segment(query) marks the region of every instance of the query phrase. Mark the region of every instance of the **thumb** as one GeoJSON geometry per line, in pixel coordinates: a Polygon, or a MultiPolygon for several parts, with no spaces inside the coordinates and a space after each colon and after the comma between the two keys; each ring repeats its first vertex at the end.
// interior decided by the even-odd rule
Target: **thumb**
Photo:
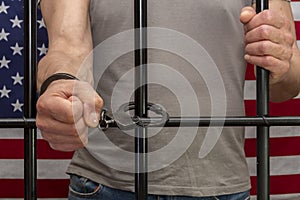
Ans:
{"type": "Polygon", "coordinates": [[[96,111],[95,107],[92,106],[94,105],[90,105],[86,103],[85,102],[83,106],[84,108],[84,120],[87,126],[88,125],[90,127],[97,127],[98,123],[99,125],[100,116],[100,112],[98,111],[96,111]]]}
{"type": "Polygon", "coordinates": [[[240,17],[240,21],[244,24],[248,23],[256,14],[256,12],[253,7],[247,6],[249,7],[245,7],[241,10],[240,17]]]}
{"type": "Polygon", "coordinates": [[[102,99],[96,92],[88,83],[82,82],[77,81],[75,85],[73,93],[74,93],[74,95],[78,97],[83,104],[83,117],[85,122],[87,126],[91,127],[95,127],[98,125],[100,117],[100,113],[103,105],[103,101],[102,99]]]}

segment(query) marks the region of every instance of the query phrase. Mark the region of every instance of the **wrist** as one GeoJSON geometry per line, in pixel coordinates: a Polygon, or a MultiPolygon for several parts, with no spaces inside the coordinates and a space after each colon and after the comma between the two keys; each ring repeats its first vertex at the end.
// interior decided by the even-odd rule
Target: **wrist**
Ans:
{"type": "Polygon", "coordinates": [[[79,80],[78,78],[70,74],[66,73],[56,73],[52,75],[45,80],[42,84],[40,90],[40,97],[43,94],[51,83],[57,80],[79,80]]]}

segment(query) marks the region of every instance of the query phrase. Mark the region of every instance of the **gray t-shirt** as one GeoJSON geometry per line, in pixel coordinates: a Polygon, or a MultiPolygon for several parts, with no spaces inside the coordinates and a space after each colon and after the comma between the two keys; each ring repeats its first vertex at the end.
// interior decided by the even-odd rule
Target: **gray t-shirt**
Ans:
{"type": "MultiPolygon", "coordinates": [[[[209,1],[191,0],[150,0],[148,4],[148,35],[149,52],[148,56],[149,90],[148,96],[149,102],[160,104],[166,109],[170,116],[239,116],[244,115],[243,92],[246,65],[243,58],[244,50],[242,25],[239,21],[239,15],[242,8],[251,4],[251,0],[213,0],[209,1]]],[[[198,196],[210,196],[240,192],[250,189],[250,183],[247,165],[244,152],[244,128],[240,127],[212,128],[183,127],[179,128],[149,128],[149,193],[156,194],[198,196]]],[[[125,0],[92,0],[90,10],[94,49],[93,53],[95,80],[97,90],[104,100],[105,106],[113,114],[120,105],[132,99],[133,91],[133,33],[133,1],[125,0]]],[[[123,132],[117,129],[113,128],[102,133],[96,129],[90,131],[89,144],[86,148],[76,151],[67,172],[81,175],[108,186],[125,190],[134,191],[134,144],[133,131],[123,132]]]]}

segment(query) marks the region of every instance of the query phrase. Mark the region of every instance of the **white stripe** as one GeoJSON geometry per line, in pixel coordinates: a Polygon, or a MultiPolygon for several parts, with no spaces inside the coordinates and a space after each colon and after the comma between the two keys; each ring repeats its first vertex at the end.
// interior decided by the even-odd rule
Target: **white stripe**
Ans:
{"type": "MultiPolygon", "coordinates": [[[[24,137],[24,129],[18,129],[12,128],[10,129],[0,129],[0,139],[23,139],[24,137]]],[[[42,139],[41,135],[39,130],[36,132],[38,133],[37,136],[38,139],[42,139]]]]}
{"type": "MultiPolygon", "coordinates": [[[[38,179],[68,179],[68,177],[65,173],[67,167],[70,162],[70,160],[39,160],[37,161],[38,169],[38,179]]],[[[22,179],[24,176],[23,169],[24,167],[23,160],[18,160],[4,159],[0,160],[0,175],[1,179],[22,179]]]]}
{"type": "Polygon", "coordinates": [[[256,98],[256,81],[254,80],[247,80],[246,82],[245,80],[244,91],[244,99],[247,100],[255,100],[256,98]]]}
{"type": "Polygon", "coordinates": [[[297,44],[299,48],[300,46],[300,40],[297,40],[297,44]]]}
{"type": "Polygon", "coordinates": [[[295,21],[300,21],[300,8],[299,10],[300,6],[300,2],[292,2],[291,4],[292,10],[294,17],[295,21]]]}
{"type": "MultiPolygon", "coordinates": [[[[300,174],[300,156],[285,156],[283,157],[271,157],[270,160],[270,174],[271,176],[282,175],[291,175],[300,174]]],[[[256,157],[251,157],[253,158],[247,158],[247,160],[250,176],[256,176],[256,157]]]]}
{"type": "MultiPolygon", "coordinates": [[[[68,179],[68,177],[65,173],[67,167],[69,163],[69,160],[38,160],[38,179],[68,179]]],[[[279,175],[296,174],[300,174],[300,156],[286,156],[282,157],[271,157],[270,160],[271,172],[270,170],[271,175],[279,175]]],[[[23,160],[0,160],[0,177],[3,179],[23,179],[23,160]]],[[[249,172],[251,176],[256,176],[256,157],[247,158],[249,168],[249,172]]]]}
{"type": "MultiPolygon", "coordinates": [[[[270,130],[270,136],[271,138],[288,137],[299,137],[300,135],[300,126],[288,126],[284,127],[284,126],[282,127],[271,127],[270,130]]],[[[246,127],[246,138],[256,138],[256,127],[246,127]]]]}
{"type": "MultiPolygon", "coordinates": [[[[299,200],[300,198],[300,194],[298,193],[296,194],[291,194],[275,195],[271,195],[270,199],[273,200],[299,200]]],[[[257,200],[257,197],[255,196],[251,196],[251,200],[257,200]]]]}
{"type": "MultiPolygon", "coordinates": [[[[245,81],[244,92],[244,99],[247,100],[256,100],[256,81],[254,80],[247,80],[245,81]]],[[[300,97],[300,93],[298,96],[293,99],[299,99],[300,97]]]]}

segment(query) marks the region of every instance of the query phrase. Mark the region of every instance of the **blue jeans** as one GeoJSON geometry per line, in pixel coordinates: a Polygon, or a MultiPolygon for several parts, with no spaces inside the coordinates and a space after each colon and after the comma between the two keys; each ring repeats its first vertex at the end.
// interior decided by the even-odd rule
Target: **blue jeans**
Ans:
{"type": "MultiPolygon", "coordinates": [[[[92,181],[86,178],[75,175],[71,175],[70,179],[69,196],[69,200],[82,200],[86,199],[95,200],[135,200],[135,196],[134,193],[126,191],[110,188],[100,184],[92,181]]],[[[199,197],[177,196],[153,195],[148,195],[148,200],[249,200],[250,196],[249,191],[241,193],[211,197],[199,197]]]]}

